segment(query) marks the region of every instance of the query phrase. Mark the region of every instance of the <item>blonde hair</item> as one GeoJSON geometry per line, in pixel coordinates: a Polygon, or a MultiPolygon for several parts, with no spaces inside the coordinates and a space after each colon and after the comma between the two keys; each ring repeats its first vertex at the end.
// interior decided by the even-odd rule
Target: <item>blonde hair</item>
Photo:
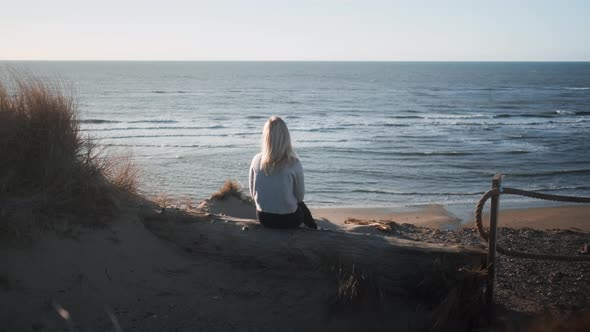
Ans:
{"type": "Polygon", "coordinates": [[[264,125],[262,136],[261,153],[261,159],[260,168],[268,175],[274,170],[292,162],[297,159],[297,157],[292,148],[289,131],[285,122],[279,116],[271,116],[264,125]]]}

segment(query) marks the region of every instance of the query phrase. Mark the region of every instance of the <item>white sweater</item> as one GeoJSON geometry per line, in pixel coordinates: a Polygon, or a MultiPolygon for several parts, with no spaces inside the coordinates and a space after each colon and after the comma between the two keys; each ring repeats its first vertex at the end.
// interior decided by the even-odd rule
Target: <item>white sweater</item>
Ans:
{"type": "Polygon", "coordinates": [[[299,159],[290,164],[274,170],[270,175],[266,175],[260,166],[261,158],[260,152],[252,160],[249,173],[249,185],[250,195],[254,200],[258,211],[277,214],[288,214],[297,211],[297,203],[303,201],[305,190],[303,169],[299,159]]]}

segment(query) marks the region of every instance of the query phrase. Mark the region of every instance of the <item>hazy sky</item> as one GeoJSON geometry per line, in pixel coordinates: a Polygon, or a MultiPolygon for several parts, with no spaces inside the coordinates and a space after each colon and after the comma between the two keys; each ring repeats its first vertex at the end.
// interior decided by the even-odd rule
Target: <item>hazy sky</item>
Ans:
{"type": "Polygon", "coordinates": [[[360,0],[356,1],[338,0],[247,0],[243,1],[153,0],[0,0],[0,60],[44,59],[49,60],[367,60],[451,60],[586,61],[590,61],[590,0],[533,1],[525,0],[470,0],[462,1],[448,0],[432,1],[360,0]]]}

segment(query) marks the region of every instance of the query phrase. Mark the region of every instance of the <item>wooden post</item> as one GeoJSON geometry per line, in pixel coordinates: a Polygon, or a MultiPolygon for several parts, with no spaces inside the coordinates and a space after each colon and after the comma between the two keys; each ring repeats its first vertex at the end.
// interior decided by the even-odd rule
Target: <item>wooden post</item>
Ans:
{"type": "MultiPolygon", "coordinates": [[[[486,300],[489,307],[489,318],[492,317],[494,281],[495,277],[495,267],[496,245],[498,217],[499,203],[499,196],[491,196],[490,219],[489,234],[488,253],[487,266],[488,268],[486,290],[486,300]]],[[[492,180],[492,189],[500,189],[502,176],[501,174],[495,174],[492,180]]]]}

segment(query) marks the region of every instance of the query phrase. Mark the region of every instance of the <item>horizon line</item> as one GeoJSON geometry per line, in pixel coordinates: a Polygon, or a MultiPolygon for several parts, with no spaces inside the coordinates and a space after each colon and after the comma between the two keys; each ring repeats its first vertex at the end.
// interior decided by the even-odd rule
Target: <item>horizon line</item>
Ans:
{"type": "Polygon", "coordinates": [[[483,63],[581,63],[590,62],[590,59],[586,60],[189,60],[167,59],[0,59],[0,61],[9,62],[377,62],[384,63],[382,62],[429,63],[456,63],[460,62],[483,63]]]}

